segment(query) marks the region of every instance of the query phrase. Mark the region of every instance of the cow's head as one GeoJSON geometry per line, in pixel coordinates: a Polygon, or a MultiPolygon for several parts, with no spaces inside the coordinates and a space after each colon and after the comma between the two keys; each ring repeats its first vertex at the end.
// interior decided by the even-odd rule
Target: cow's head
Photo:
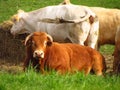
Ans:
{"type": "Polygon", "coordinates": [[[13,23],[13,25],[10,31],[12,32],[10,33],[14,35],[17,34],[21,34],[26,32],[25,28],[24,24],[25,26],[23,19],[26,15],[26,13],[24,11],[20,10],[19,9],[18,14],[14,15],[11,19],[13,23]]]}
{"type": "Polygon", "coordinates": [[[33,53],[33,57],[36,58],[44,58],[45,52],[47,47],[51,46],[53,41],[52,37],[49,35],[43,32],[35,32],[31,34],[26,37],[25,42],[25,46],[29,46],[30,45],[32,49],[33,53]]]}

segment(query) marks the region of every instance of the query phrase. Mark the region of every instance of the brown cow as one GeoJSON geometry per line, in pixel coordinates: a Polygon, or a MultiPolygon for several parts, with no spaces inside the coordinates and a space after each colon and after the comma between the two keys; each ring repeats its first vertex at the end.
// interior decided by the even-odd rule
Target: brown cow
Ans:
{"type": "MultiPolygon", "coordinates": [[[[26,47],[30,47],[29,48],[28,52],[27,50],[28,56],[26,57],[30,59],[32,57],[33,60],[37,60],[39,61],[40,69],[41,72],[44,73],[46,69],[49,70],[55,70],[62,74],[66,73],[67,72],[84,71],[87,76],[91,70],[91,69],[98,75],[103,75],[103,71],[105,68],[105,61],[102,55],[97,51],[89,47],[76,44],[65,43],[61,43],[53,42],[53,40],[51,36],[43,32],[34,32],[26,37],[25,43],[26,47]],[[30,50],[32,51],[29,51],[30,50]]],[[[27,59],[25,60],[27,60],[24,65],[30,61],[27,59]]]]}

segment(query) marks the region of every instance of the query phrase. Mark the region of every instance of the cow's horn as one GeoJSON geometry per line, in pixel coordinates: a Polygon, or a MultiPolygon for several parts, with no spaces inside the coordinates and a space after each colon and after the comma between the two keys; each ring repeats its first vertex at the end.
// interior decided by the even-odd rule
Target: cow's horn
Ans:
{"type": "Polygon", "coordinates": [[[24,44],[26,46],[29,39],[32,37],[33,33],[32,33],[26,37],[24,44]]]}
{"type": "Polygon", "coordinates": [[[50,46],[52,45],[53,39],[50,35],[47,34],[47,36],[48,40],[47,45],[50,46]]]}

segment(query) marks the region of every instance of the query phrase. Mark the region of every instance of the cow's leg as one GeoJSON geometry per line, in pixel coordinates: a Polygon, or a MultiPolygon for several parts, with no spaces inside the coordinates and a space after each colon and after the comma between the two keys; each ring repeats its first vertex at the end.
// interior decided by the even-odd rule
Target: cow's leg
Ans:
{"type": "Polygon", "coordinates": [[[40,68],[40,73],[44,74],[48,73],[45,71],[45,60],[41,60],[40,58],[39,63],[39,68],[40,66],[39,70],[40,68]]]}
{"type": "Polygon", "coordinates": [[[70,31],[69,35],[69,39],[70,39],[72,43],[76,43],[81,45],[85,45],[84,44],[88,36],[90,29],[90,23],[87,21],[82,22],[77,24],[76,23],[72,31],[70,31]]]}
{"type": "Polygon", "coordinates": [[[69,65],[65,65],[67,66],[58,66],[54,69],[60,74],[64,74],[72,71],[71,70],[71,69],[69,65]]]}
{"type": "Polygon", "coordinates": [[[102,73],[103,69],[103,67],[101,67],[98,63],[98,65],[94,65],[93,70],[97,76],[99,76],[103,75],[103,71],[102,73]]]}
{"type": "Polygon", "coordinates": [[[119,27],[116,33],[115,40],[115,48],[114,55],[113,68],[113,72],[118,74],[119,72],[120,74],[120,27],[119,27]]]}
{"type": "Polygon", "coordinates": [[[23,69],[24,71],[28,68],[30,64],[33,64],[34,58],[33,60],[31,48],[32,47],[28,46],[26,48],[26,56],[24,62],[23,69]]]}
{"type": "Polygon", "coordinates": [[[35,69],[38,73],[40,71],[40,67],[39,60],[35,58],[32,58],[31,63],[33,65],[33,69],[35,69]]]}
{"type": "Polygon", "coordinates": [[[84,45],[85,41],[86,41],[90,31],[90,23],[86,21],[81,23],[81,29],[80,27],[81,32],[79,34],[79,38],[78,36],[79,40],[79,44],[84,45]]]}
{"type": "Polygon", "coordinates": [[[30,63],[30,58],[28,57],[26,57],[23,64],[23,71],[25,71],[28,67],[30,63]]]}
{"type": "Polygon", "coordinates": [[[103,56],[96,54],[95,56],[94,54],[93,61],[94,59],[93,66],[92,68],[96,75],[100,76],[104,74],[102,73],[106,71],[106,67],[105,58],[103,56]]]}
{"type": "Polygon", "coordinates": [[[87,41],[88,46],[92,47],[92,48],[97,50],[97,46],[99,33],[99,21],[94,21],[91,25],[90,33],[89,33],[87,41]]]}
{"type": "Polygon", "coordinates": [[[89,66],[84,69],[85,73],[84,71],[85,75],[88,75],[90,72],[92,67],[90,66],[89,66]]]}
{"type": "Polygon", "coordinates": [[[26,57],[24,61],[23,68],[24,71],[29,68],[30,65],[30,68],[32,64],[32,68],[33,68],[38,71],[39,71],[39,67],[37,66],[39,66],[39,62],[35,59],[31,57],[30,59],[30,57],[26,57]]]}
{"type": "Polygon", "coordinates": [[[116,45],[115,47],[114,55],[113,68],[113,72],[117,74],[120,73],[120,50],[116,45]]]}

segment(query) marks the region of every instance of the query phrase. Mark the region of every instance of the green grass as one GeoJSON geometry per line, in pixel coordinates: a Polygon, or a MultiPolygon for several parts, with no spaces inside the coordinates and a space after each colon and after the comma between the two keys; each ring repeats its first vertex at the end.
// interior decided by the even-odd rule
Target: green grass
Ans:
{"type": "Polygon", "coordinates": [[[58,0],[0,0],[0,22],[1,22],[8,19],[13,15],[18,12],[17,11],[17,10],[22,9],[26,11],[29,11],[41,8],[42,7],[50,5],[55,5],[56,3],[56,5],[60,3],[62,1],[58,0]]]}
{"type": "Polygon", "coordinates": [[[118,76],[109,76],[109,75],[105,77],[101,77],[93,75],[83,76],[85,75],[81,73],[77,73],[72,75],[68,74],[64,75],[60,75],[54,72],[51,73],[47,75],[42,75],[39,73],[35,73],[35,72],[31,70],[25,73],[17,74],[16,74],[0,73],[0,90],[119,90],[120,82],[120,77],[118,76]]]}
{"type": "Polygon", "coordinates": [[[108,54],[106,55],[110,54],[113,54],[114,50],[114,45],[104,45],[100,47],[100,52],[103,54],[108,54]]]}
{"type": "Polygon", "coordinates": [[[120,8],[120,0],[71,0],[71,2],[73,2],[75,4],[80,4],[90,6],[94,7],[93,6],[101,7],[112,8],[120,8]]]}
{"type": "MultiPolygon", "coordinates": [[[[29,11],[37,9],[45,6],[52,5],[57,5],[63,1],[64,0],[0,0],[0,22],[4,22],[3,21],[8,19],[18,11],[16,10],[22,9],[26,11],[29,11]]],[[[81,5],[94,6],[98,6],[112,8],[120,8],[120,0],[71,0],[72,3],[80,5],[81,3],[81,5]]]]}

